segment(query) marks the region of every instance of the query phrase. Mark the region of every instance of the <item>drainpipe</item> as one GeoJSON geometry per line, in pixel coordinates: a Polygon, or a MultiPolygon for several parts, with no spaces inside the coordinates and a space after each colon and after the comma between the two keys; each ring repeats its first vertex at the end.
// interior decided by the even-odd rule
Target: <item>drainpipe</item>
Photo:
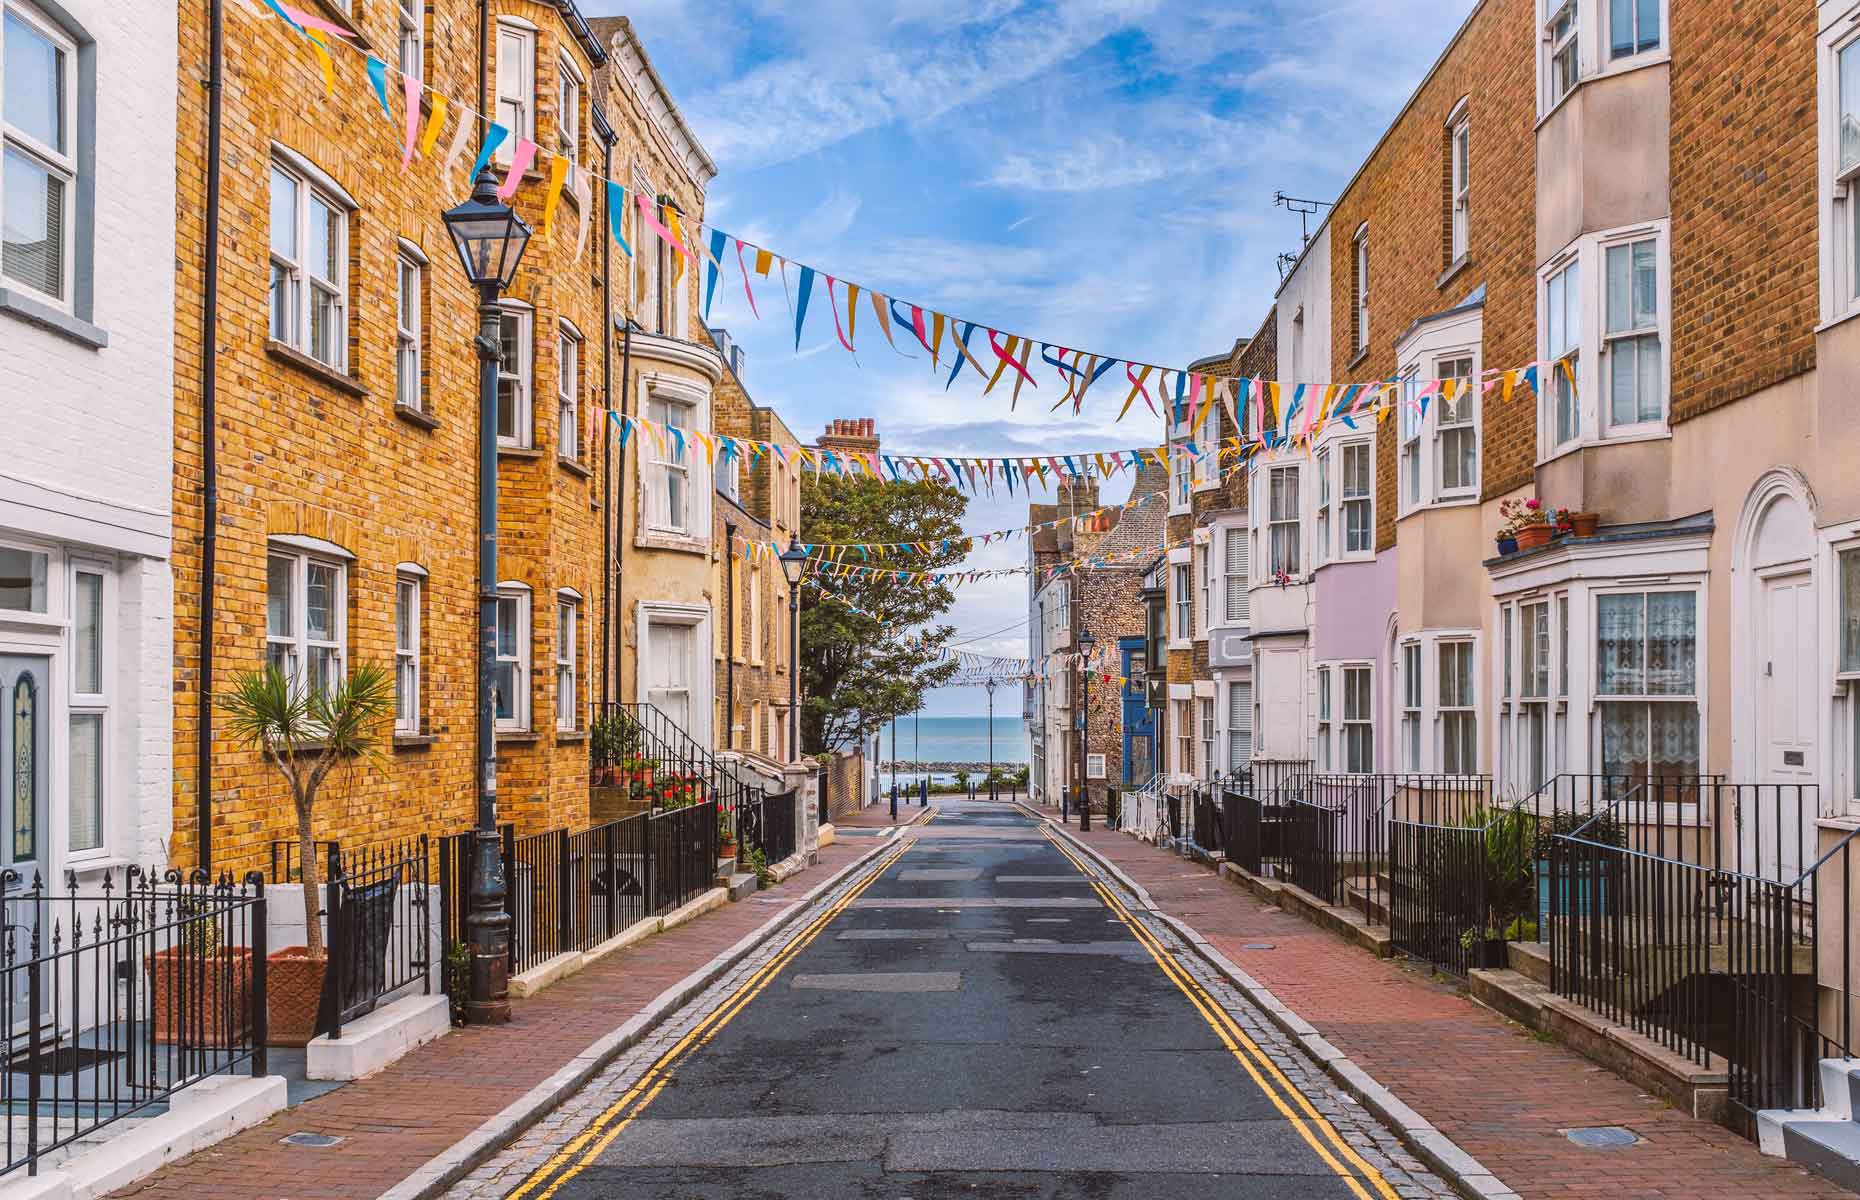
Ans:
{"type": "MultiPolygon", "coordinates": [[[[614,636],[611,620],[612,611],[613,511],[616,496],[612,486],[612,422],[604,417],[601,424],[602,442],[603,548],[602,564],[603,608],[606,615],[600,656],[601,696],[604,708],[612,702],[612,678],[610,654],[614,636]]],[[[603,302],[602,370],[604,407],[611,410],[612,390],[612,347],[611,238],[601,237],[601,263],[603,302]]],[[[596,128],[603,142],[603,175],[611,178],[614,134],[595,108],[596,128]]]]}
{"type": "MultiPolygon", "coordinates": [[[[608,620],[613,639],[615,666],[619,668],[624,643],[620,609],[623,578],[626,456],[623,448],[615,463],[615,486],[613,494],[614,518],[614,552],[610,567],[611,585],[608,591],[608,620]]],[[[631,336],[635,324],[630,316],[626,320],[623,331],[620,401],[620,411],[623,421],[629,414],[631,336]]]]}
{"type": "Polygon", "coordinates": [[[199,636],[200,640],[197,691],[196,793],[197,865],[203,871],[212,872],[211,781],[212,758],[213,640],[218,513],[216,392],[218,351],[217,332],[218,259],[223,87],[223,0],[211,0],[209,11],[208,129],[203,297],[202,364],[200,419],[202,446],[202,526],[199,636]]]}
{"type": "MultiPolygon", "coordinates": [[[[735,523],[726,523],[726,539],[724,553],[726,568],[726,677],[725,720],[723,734],[723,746],[727,749],[733,748],[735,663],[736,640],[735,633],[736,606],[734,541],[736,530],[735,523]]],[[[755,631],[751,631],[751,637],[755,637],[755,631]]]]}

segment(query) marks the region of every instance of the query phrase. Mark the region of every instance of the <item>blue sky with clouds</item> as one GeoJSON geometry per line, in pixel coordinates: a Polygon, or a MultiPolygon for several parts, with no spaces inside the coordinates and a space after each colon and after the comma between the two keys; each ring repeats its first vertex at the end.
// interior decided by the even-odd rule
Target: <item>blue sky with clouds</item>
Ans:
{"type": "MultiPolygon", "coordinates": [[[[1168,365],[1223,351],[1258,327],[1278,282],[1275,255],[1299,247],[1298,218],[1272,205],[1274,191],[1329,199],[1340,189],[1472,7],[1472,0],[1266,0],[1252,4],[1093,0],[1047,5],[1009,0],[726,2],[585,0],[590,16],[625,11],[720,173],[708,192],[708,217],[716,226],[880,291],[1062,345],[1168,365]]],[[[749,390],[809,438],[834,417],[874,416],[888,450],[1009,455],[1156,443],[1161,429],[1140,406],[1120,425],[1108,386],[1081,415],[1051,414],[1041,392],[1025,391],[1016,413],[968,374],[946,393],[926,358],[904,359],[870,329],[861,329],[856,358],[841,349],[818,291],[799,353],[780,292],[759,291],[760,323],[727,278],[711,315],[746,347],[749,390]]],[[[1023,654],[1026,580],[1011,577],[961,588],[950,619],[979,652],[1023,654]]],[[[1026,519],[1025,497],[975,497],[964,525],[972,531],[1017,525],[1026,519]]],[[[947,689],[925,712],[982,712],[980,689],[947,689]]],[[[1024,563],[1023,540],[978,550],[971,566],[1024,563]]],[[[1106,497],[1121,500],[1129,485],[1116,480],[1106,497]]]]}

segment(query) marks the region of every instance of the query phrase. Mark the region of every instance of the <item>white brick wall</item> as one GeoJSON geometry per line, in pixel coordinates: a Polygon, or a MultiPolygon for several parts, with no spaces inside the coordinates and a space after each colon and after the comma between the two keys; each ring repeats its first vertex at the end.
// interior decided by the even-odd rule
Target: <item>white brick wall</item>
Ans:
{"type": "MultiPolygon", "coordinates": [[[[109,630],[115,692],[108,753],[109,847],[114,857],[147,863],[163,858],[171,821],[173,583],[168,558],[173,460],[177,10],[172,0],[133,4],[102,0],[61,0],[40,12],[93,40],[95,73],[93,295],[90,322],[108,336],[98,349],[0,310],[0,393],[7,411],[0,463],[0,534],[41,540],[64,553],[110,551],[115,564],[115,620],[109,630]]],[[[61,694],[69,677],[63,649],[53,663],[61,694]]],[[[55,786],[51,804],[65,803],[63,786],[55,786]]],[[[58,764],[52,777],[62,785],[66,771],[58,764]]],[[[64,822],[52,813],[51,828],[61,832],[64,822]]]]}

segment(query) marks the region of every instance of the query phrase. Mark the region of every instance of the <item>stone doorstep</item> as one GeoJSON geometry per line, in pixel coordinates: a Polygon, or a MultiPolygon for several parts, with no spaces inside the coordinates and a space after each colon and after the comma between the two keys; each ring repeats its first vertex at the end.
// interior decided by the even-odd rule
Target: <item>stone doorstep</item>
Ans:
{"type": "Polygon", "coordinates": [[[1470,970],[1469,991],[1476,1000],[1512,1019],[1550,1037],[1633,1084],[1668,1101],[1694,1117],[1732,1127],[1727,1071],[1698,1066],[1626,1026],[1609,1022],[1587,1008],[1551,992],[1545,985],[1512,969],[1470,970]]]}
{"type": "Polygon", "coordinates": [[[420,1166],[383,1194],[380,1200],[437,1200],[453,1185],[516,1140],[547,1113],[583,1087],[620,1056],[802,913],[807,906],[873,861],[891,847],[882,841],[785,906],[761,925],[659,994],[633,1017],[592,1044],[551,1075],[447,1149],[420,1166]]]}
{"type": "Polygon", "coordinates": [[[795,853],[768,868],[775,882],[780,883],[806,869],[808,865],[808,858],[803,850],[795,853]]]}
{"type": "Polygon", "coordinates": [[[835,843],[837,831],[834,825],[830,823],[824,823],[817,826],[818,838],[818,846],[823,850],[835,843]]]}
{"type": "Polygon", "coordinates": [[[635,923],[611,938],[585,951],[572,951],[557,955],[509,979],[509,993],[512,999],[530,998],[553,983],[577,973],[605,956],[654,934],[674,928],[729,902],[729,889],[715,886],[675,910],[635,923]]]}
{"type": "Polygon", "coordinates": [[[401,998],[344,1026],[339,1039],[324,1035],[314,1039],[306,1046],[306,1077],[315,1080],[356,1080],[381,1069],[417,1047],[448,1033],[451,1027],[449,998],[441,994],[431,995],[420,994],[401,998]]]}
{"type": "Polygon", "coordinates": [[[1386,958],[1393,956],[1392,938],[1388,931],[1371,926],[1362,913],[1354,908],[1332,905],[1288,882],[1255,876],[1231,862],[1222,862],[1217,870],[1220,877],[1247,890],[1257,897],[1349,941],[1379,957],[1386,958]]]}
{"type": "Polygon", "coordinates": [[[89,1200],[137,1182],[167,1164],[258,1124],[287,1107],[287,1085],[282,1076],[219,1076],[200,1081],[173,1094],[168,1111],[68,1159],[35,1177],[17,1176],[0,1183],[0,1200],[89,1200]]]}

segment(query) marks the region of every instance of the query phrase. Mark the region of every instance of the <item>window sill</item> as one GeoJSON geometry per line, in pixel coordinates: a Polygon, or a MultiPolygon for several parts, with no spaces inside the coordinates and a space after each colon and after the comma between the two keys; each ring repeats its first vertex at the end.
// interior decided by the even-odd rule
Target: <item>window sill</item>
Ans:
{"type": "Polygon", "coordinates": [[[1356,351],[1352,358],[1345,363],[1346,370],[1351,370],[1357,367],[1368,357],[1370,346],[1366,344],[1356,351]]]}
{"type": "Polygon", "coordinates": [[[397,402],[393,410],[396,416],[402,420],[429,432],[437,430],[441,424],[437,419],[426,412],[397,402]]]}
{"type": "Polygon", "coordinates": [[[500,444],[497,451],[499,459],[528,460],[538,460],[543,456],[543,452],[540,448],[500,444]]]}
{"type": "Polygon", "coordinates": [[[420,734],[396,733],[393,737],[393,746],[394,750],[426,748],[437,744],[439,737],[435,734],[420,734]]]}
{"type": "Polygon", "coordinates": [[[577,459],[558,455],[556,460],[559,467],[585,481],[592,477],[592,470],[577,459]]]}
{"type": "Polygon", "coordinates": [[[587,728],[575,729],[563,729],[557,728],[555,739],[557,745],[561,745],[587,742],[591,736],[587,728]]]}
{"type": "Polygon", "coordinates": [[[500,730],[495,733],[495,740],[498,745],[519,745],[534,744],[540,741],[541,735],[535,731],[511,730],[500,730]]]}
{"type": "Polygon", "coordinates": [[[136,861],[105,853],[91,857],[68,859],[66,865],[71,873],[81,876],[110,872],[127,867],[141,865],[136,861]]]}
{"type": "Polygon", "coordinates": [[[365,399],[370,394],[368,388],[352,376],[340,371],[289,345],[273,339],[267,339],[266,351],[271,357],[287,364],[306,374],[351,396],[365,399]]]}
{"type": "Polygon", "coordinates": [[[90,349],[99,350],[107,347],[109,339],[107,331],[44,302],[13,289],[0,287],[0,311],[90,349]]]}
{"type": "Polygon", "coordinates": [[[1814,819],[1815,828],[1836,832],[1845,833],[1860,830],[1860,816],[1821,816],[1814,819]]]}
{"type": "MultiPolygon", "coordinates": [[[[1860,305],[1856,305],[1853,309],[1822,322],[1811,331],[1814,335],[1819,335],[1860,317],[1860,305]]],[[[0,299],[0,304],[4,303],[4,299],[0,299]]],[[[4,293],[0,293],[0,297],[4,297],[4,293]]]]}
{"type": "Polygon", "coordinates": [[[635,547],[645,549],[656,549],[697,554],[707,554],[709,550],[706,540],[690,535],[669,532],[649,531],[640,531],[635,538],[635,547]]]}
{"type": "Polygon", "coordinates": [[[1470,253],[1463,253],[1442,271],[1436,281],[1436,289],[1443,289],[1457,276],[1471,264],[1470,253]]]}

